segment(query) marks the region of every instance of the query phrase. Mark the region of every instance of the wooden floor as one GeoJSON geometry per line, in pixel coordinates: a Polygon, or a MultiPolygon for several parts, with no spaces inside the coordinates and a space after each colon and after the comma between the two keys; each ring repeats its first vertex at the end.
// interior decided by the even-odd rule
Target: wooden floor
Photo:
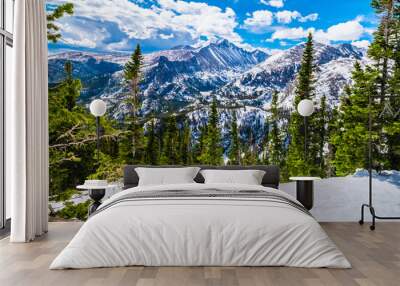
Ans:
{"type": "Polygon", "coordinates": [[[164,285],[169,286],[192,285],[223,285],[230,286],[241,285],[245,286],[278,285],[347,285],[380,285],[385,286],[400,285],[400,223],[392,222],[379,222],[376,231],[372,232],[368,229],[368,225],[360,226],[356,223],[326,223],[322,224],[324,228],[351,262],[354,268],[348,270],[334,269],[310,269],[279,267],[136,267],[78,270],[48,270],[48,266],[81,226],[81,223],[73,223],[59,222],[50,224],[49,234],[40,239],[28,244],[10,244],[7,238],[0,241],[0,286],[15,286],[22,285],[26,286],[45,285],[59,286],[64,285],[72,286],[103,285],[132,285],[143,286],[164,285]]]}

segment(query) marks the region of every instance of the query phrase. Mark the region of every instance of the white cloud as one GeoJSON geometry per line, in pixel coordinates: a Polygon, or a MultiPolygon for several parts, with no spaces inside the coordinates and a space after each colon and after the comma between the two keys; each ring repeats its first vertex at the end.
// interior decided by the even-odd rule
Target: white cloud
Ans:
{"type": "Polygon", "coordinates": [[[260,0],[260,3],[277,8],[282,8],[284,5],[283,0],[260,0]]]}
{"type": "Polygon", "coordinates": [[[365,28],[365,30],[364,28],[365,32],[371,36],[373,35],[373,34],[376,30],[376,28],[365,28]]]}
{"type": "MultiPolygon", "coordinates": [[[[86,39],[91,39],[92,35],[100,32],[100,24],[109,29],[112,25],[113,29],[107,31],[108,38],[98,39],[95,48],[102,48],[106,45],[118,46],[119,41],[121,46],[127,39],[133,41],[152,41],[159,40],[170,41],[183,40],[193,43],[197,41],[202,37],[211,40],[224,38],[236,43],[241,43],[242,39],[235,29],[238,25],[235,12],[229,6],[225,9],[198,2],[188,2],[180,0],[157,0],[149,7],[142,7],[135,3],[128,0],[67,0],[74,4],[74,15],[70,17],[65,17],[60,20],[63,36],[68,42],[74,35],[70,34],[66,35],[64,29],[65,24],[70,25],[76,33],[82,33],[81,46],[87,46],[86,39]],[[78,20],[85,20],[89,23],[87,29],[83,29],[78,20]],[[113,41],[117,33],[121,34],[118,42],[113,41]]],[[[47,3],[58,4],[66,2],[61,0],[52,0],[47,3]]],[[[79,39],[75,39],[74,44],[78,45],[79,39]]],[[[93,43],[89,46],[93,49],[93,43]]]]}
{"type": "Polygon", "coordinates": [[[282,10],[284,11],[279,11],[274,14],[276,18],[279,23],[288,24],[297,19],[297,20],[301,22],[314,21],[318,19],[318,15],[317,13],[313,13],[306,16],[302,16],[298,11],[294,11],[282,10]]]}
{"type": "Polygon", "coordinates": [[[158,36],[162,39],[166,39],[165,40],[174,38],[174,34],[170,33],[172,34],[161,34],[158,36]]]}
{"type": "Polygon", "coordinates": [[[370,41],[366,40],[361,40],[359,41],[355,41],[351,43],[353,45],[359,48],[368,48],[370,44],[370,41]]]}
{"type": "Polygon", "coordinates": [[[243,27],[255,33],[260,33],[264,32],[266,28],[270,26],[273,22],[273,13],[267,10],[257,10],[252,13],[251,17],[245,19],[243,27]]]}
{"type": "Polygon", "coordinates": [[[66,23],[62,26],[63,40],[66,44],[72,45],[90,48],[96,48],[97,44],[100,43],[110,36],[107,30],[101,27],[97,27],[96,23],[92,23],[92,21],[81,19],[73,19],[72,17],[70,22],[66,23]]]}
{"type": "Polygon", "coordinates": [[[360,39],[365,32],[364,27],[360,23],[361,19],[357,18],[356,19],[342,23],[337,24],[330,27],[325,31],[320,30],[316,31],[314,36],[317,41],[325,42],[336,41],[355,41],[360,39]]]}
{"type": "Polygon", "coordinates": [[[296,40],[306,38],[310,32],[314,32],[315,30],[314,28],[304,29],[302,27],[298,27],[296,28],[286,28],[280,29],[274,32],[271,37],[271,40],[277,40],[277,39],[281,40],[285,39],[290,40],[296,40]]]}
{"type": "Polygon", "coordinates": [[[317,20],[319,15],[317,14],[319,13],[314,13],[307,15],[299,18],[299,20],[300,22],[315,21],[317,20]]]}
{"type": "Polygon", "coordinates": [[[279,12],[275,13],[275,17],[276,17],[278,22],[287,24],[291,22],[294,19],[301,17],[301,14],[297,11],[292,11],[285,10],[281,11],[277,11],[279,12]]]}
{"type": "Polygon", "coordinates": [[[328,43],[338,41],[350,41],[354,42],[359,40],[367,31],[359,22],[363,19],[358,16],[356,19],[331,26],[326,30],[312,28],[304,29],[303,27],[289,28],[280,28],[275,31],[271,36],[270,40],[283,40],[287,39],[292,40],[297,40],[306,38],[309,33],[313,33],[315,41],[324,43],[328,43]]]}

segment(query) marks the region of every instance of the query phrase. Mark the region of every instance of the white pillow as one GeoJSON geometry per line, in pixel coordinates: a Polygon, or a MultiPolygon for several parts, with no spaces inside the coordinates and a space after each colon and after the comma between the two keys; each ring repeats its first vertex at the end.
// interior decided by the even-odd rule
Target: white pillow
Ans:
{"type": "Polygon", "coordinates": [[[201,168],[195,167],[173,168],[152,168],[138,167],[134,169],[138,175],[139,179],[138,186],[158,185],[173,184],[177,184],[194,183],[194,179],[201,168]]]}
{"type": "Polygon", "coordinates": [[[227,183],[240,184],[257,185],[261,185],[263,178],[265,174],[265,171],[257,170],[220,170],[208,169],[200,171],[205,180],[205,184],[218,183],[227,183]]]}

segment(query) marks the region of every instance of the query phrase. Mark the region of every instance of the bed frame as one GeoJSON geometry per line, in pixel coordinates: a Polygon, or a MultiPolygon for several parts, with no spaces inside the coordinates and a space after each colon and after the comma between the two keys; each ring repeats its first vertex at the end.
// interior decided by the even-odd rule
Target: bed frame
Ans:
{"type": "MultiPolygon", "coordinates": [[[[213,166],[197,165],[194,167],[199,167],[203,170],[207,169],[230,170],[247,170],[249,169],[262,170],[266,172],[262,180],[262,185],[266,187],[270,187],[278,189],[279,185],[279,180],[280,176],[279,167],[272,165],[241,166],[232,165],[224,166],[213,166]]],[[[172,165],[164,166],[135,165],[127,165],[124,169],[124,189],[135,187],[138,185],[139,179],[138,175],[135,170],[136,167],[163,168],[170,168],[185,167],[183,166],[172,165]]],[[[199,172],[195,178],[195,182],[200,183],[204,183],[204,178],[199,172]]]]}

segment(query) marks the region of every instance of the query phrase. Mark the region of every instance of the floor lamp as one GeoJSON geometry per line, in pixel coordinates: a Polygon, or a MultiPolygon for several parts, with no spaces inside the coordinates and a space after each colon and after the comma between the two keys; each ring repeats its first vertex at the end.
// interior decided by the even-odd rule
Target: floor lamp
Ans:
{"type": "Polygon", "coordinates": [[[100,117],[104,115],[107,107],[105,102],[103,100],[98,99],[94,100],[93,100],[90,105],[90,113],[96,117],[96,131],[97,151],[97,160],[99,163],[99,159],[100,139],[100,117]]]}
{"type": "MultiPolygon", "coordinates": [[[[303,204],[308,210],[312,209],[314,201],[313,181],[320,178],[314,177],[300,176],[302,177],[289,177],[290,180],[296,181],[296,196],[297,200],[303,204]]],[[[300,115],[304,117],[304,164],[306,168],[307,166],[307,132],[307,118],[313,114],[314,110],[314,105],[312,101],[308,99],[302,99],[297,106],[297,110],[300,115]]]]}
{"type": "Polygon", "coordinates": [[[311,116],[313,114],[314,110],[314,105],[312,101],[308,99],[304,99],[300,101],[297,107],[297,110],[302,117],[303,115],[304,121],[304,159],[306,162],[307,154],[307,128],[308,130],[307,121],[307,117],[311,116]]]}

